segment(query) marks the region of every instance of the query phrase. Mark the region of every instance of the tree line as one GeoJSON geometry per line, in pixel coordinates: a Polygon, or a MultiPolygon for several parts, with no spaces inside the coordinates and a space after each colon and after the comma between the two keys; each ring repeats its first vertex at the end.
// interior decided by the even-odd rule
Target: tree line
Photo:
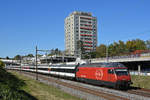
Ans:
{"type": "MultiPolygon", "coordinates": [[[[129,40],[125,42],[121,40],[117,41],[119,42],[114,42],[108,45],[104,44],[100,44],[100,45],[96,47],[96,51],[95,52],[85,53],[82,44],[83,44],[82,41],[79,41],[78,45],[78,49],[80,49],[82,56],[82,58],[95,58],[106,57],[106,54],[107,52],[109,57],[116,56],[130,55],[133,52],[137,50],[150,50],[150,40],[146,40],[146,41],[139,39],[132,39],[134,40],[129,40]]],[[[66,52],[68,51],[62,51],[57,48],[56,49],[52,49],[49,51],[52,51],[47,54],[48,56],[57,55],[64,55],[68,54],[66,52]]],[[[24,56],[17,55],[12,59],[18,60],[22,58],[20,57],[34,57],[34,55],[33,54],[29,54],[24,56]]],[[[38,58],[39,57],[43,55],[38,54],[38,58]]],[[[9,59],[9,57],[6,58],[9,59]]]]}
{"type": "MultiPolygon", "coordinates": [[[[57,48],[55,49],[51,49],[50,52],[47,53],[47,56],[58,55],[62,55],[63,53],[63,51],[62,51],[57,48]]],[[[25,55],[21,55],[23,56],[19,55],[13,56],[15,57],[11,59],[18,60],[19,60],[25,57],[34,57],[36,56],[32,54],[29,54],[25,55]]],[[[41,54],[37,54],[38,58],[39,57],[43,56],[41,54]]],[[[10,59],[7,55],[6,59],[10,59]]],[[[46,55],[46,52],[45,53],[46,55]]]]}
{"type": "Polygon", "coordinates": [[[114,56],[119,56],[128,55],[137,50],[150,50],[150,40],[142,41],[144,40],[139,39],[135,39],[133,40],[129,40],[125,42],[124,42],[120,40],[118,42],[114,42],[108,45],[103,44],[99,45],[96,49],[96,52],[91,53],[96,55],[94,56],[96,57],[106,57],[106,53],[108,52],[108,55],[109,57],[114,56]]]}

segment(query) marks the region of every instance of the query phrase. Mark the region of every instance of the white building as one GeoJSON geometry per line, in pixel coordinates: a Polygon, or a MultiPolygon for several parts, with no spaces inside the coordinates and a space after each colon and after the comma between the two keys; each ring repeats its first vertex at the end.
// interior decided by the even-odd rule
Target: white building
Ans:
{"type": "Polygon", "coordinates": [[[82,41],[83,47],[86,53],[87,52],[91,52],[96,50],[97,42],[97,18],[92,16],[92,14],[91,13],[83,12],[79,12],[75,11],[72,13],[67,17],[66,16],[65,23],[65,46],[66,52],[67,50],[69,54],[74,55],[78,57],[80,57],[81,53],[78,45],[79,41],[82,41]]]}

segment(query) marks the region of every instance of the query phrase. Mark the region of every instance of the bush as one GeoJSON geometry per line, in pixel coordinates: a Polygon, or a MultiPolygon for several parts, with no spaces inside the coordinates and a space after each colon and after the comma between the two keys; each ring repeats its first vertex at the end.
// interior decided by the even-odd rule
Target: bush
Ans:
{"type": "Polygon", "coordinates": [[[35,100],[37,99],[33,97],[29,94],[22,90],[21,89],[22,87],[26,85],[23,80],[19,80],[18,78],[11,74],[6,71],[5,69],[1,68],[0,69],[0,100],[35,100]]]}
{"type": "Polygon", "coordinates": [[[0,67],[4,67],[5,65],[0,59],[0,67]]]}

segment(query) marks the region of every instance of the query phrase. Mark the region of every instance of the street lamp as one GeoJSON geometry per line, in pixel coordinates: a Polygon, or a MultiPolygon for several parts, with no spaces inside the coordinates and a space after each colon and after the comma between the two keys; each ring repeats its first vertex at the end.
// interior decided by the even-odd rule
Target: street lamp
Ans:
{"type": "Polygon", "coordinates": [[[35,58],[36,62],[36,80],[38,80],[38,76],[37,67],[37,50],[38,52],[37,47],[36,45],[36,60],[35,58]]]}

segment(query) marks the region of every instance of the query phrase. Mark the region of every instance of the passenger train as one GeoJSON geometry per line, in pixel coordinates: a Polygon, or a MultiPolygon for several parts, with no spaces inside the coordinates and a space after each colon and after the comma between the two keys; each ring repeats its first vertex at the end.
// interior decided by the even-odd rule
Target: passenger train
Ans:
{"type": "MultiPolygon", "coordinates": [[[[86,64],[88,63],[81,64],[77,63],[79,64],[53,64],[48,66],[44,65],[40,66],[38,64],[38,73],[48,74],[52,76],[58,76],[56,77],[66,78],[78,81],[92,84],[96,85],[100,85],[104,86],[111,87],[118,89],[128,89],[130,86],[132,84],[130,75],[127,68],[123,64],[119,63],[94,63],[86,64]]],[[[20,67],[19,66],[13,67],[8,68],[10,69],[20,70],[27,71],[36,72],[35,66],[29,66],[25,65],[20,67]]]]}

